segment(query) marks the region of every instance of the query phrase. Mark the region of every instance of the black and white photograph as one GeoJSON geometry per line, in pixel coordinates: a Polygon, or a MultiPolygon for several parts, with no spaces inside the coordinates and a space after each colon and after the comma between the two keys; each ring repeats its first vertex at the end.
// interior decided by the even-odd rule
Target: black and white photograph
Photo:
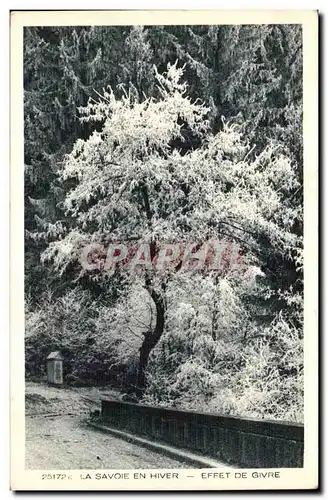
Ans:
{"type": "MultiPolygon", "coordinates": [[[[282,469],[304,469],[305,362],[305,334],[315,345],[317,334],[316,317],[312,317],[312,331],[305,333],[304,284],[305,157],[304,142],[304,27],[302,22],[224,23],[211,21],[192,23],[161,23],[159,12],[156,23],[71,24],[29,23],[22,27],[24,218],[24,470],[40,471],[45,489],[61,476],[68,488],[73,470],[87,489],[89,481],[98,481],[103,489],[115,489],[115,482],[126,479],[153,480],[201,480],[203,488],[229,489],[229,478],[269,479],[272,489],[282,469]]],[[[316,15],[307,12],[316,29],[316,15]]]]}

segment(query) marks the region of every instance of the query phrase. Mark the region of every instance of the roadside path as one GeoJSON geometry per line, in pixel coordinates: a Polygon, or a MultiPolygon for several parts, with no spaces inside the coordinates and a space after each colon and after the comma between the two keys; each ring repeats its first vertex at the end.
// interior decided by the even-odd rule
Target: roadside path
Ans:
{"type": "Polygon", "coordinates": [[[55,417],[38,416],[34,417],[26,417],[26,469],[33,469],[53,470],[70,469],[132,469],[183,468],[190,468],[190,465],[162,455],[137,445],[101,432],[89,428],[81,420],[79,416],[67,416],[63,415],[55,417]]]}
{"type": "Polygon", "coordinates": [[[90,411],[99,410],[101,397],[107,396],[113,399],[119,399],[118,391],[108,389],[86,388],[60,388],[50,387],[45,384],[26,382],[25,408],[26,412],[25,427],[25,456],[26,468],[31,469],[53,470],[72,469],[130,469],[191,468],[190,464],[185,463],[176,459],[164,456],[141,446],[91,428],[84,422],[90,411]]]}

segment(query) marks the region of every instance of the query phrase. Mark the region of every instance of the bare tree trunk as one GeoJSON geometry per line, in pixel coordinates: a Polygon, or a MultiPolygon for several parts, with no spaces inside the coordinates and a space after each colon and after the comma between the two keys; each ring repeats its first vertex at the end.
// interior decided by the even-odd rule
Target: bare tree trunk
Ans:
{"type": "Polygon", "coordinates": [[[154,330],[151,329],[144,334],[144,339],[140,348],[139,365],[137,377],[137,396],[141,397],[144,392],[146,384],[145,377],[145,373],[148,363],[150,354],[159,341],[164,331],[165,319],[165,300],[163,295],[147,287],[148,290],[155,304],[156,310],[156,324],[154,330]]]}
{"type": "MultiPolygon", "coordinates": [[[[153,287],[151,277],[146,274],[145,281],[145,287],[154,301],[156,312],[156,322],[154,330],[150,329],[144,334],[144,338],[140,349],[136,394],[139,398],[144,394],[146,384],[145,374],[148,364],[150,354],[159,341],[164,331],[165,319],[165,283],[162,281],[162,292],[157,292],[153,287]]],[[[149,228],[152,228],[152,212],[150,204],[147,182],[145,182],[140,186],[144,204],[144,208],[149,228]]],[[[150,245],[150,252],[152,261],[157,253],[156,242],[152,241],[150,245]]]]}
{"type": "Polygon", "coordinates": [[[212,337],[215,342],[217,339],[218,324],[219,314],[219,287],[218,289],[219,279],[217,275],[214,279],[215,286],[215,290],[213,299],[213,303],[212,324],[212,337]]]}

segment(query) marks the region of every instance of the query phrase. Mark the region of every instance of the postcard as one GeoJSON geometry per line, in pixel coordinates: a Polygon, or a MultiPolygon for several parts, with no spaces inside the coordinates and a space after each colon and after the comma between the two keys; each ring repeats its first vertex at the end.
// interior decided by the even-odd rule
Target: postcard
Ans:
{"type": "Polygon", "coordinates": [[[11,329],[11,484],[13,490],[155,491],[260,490],[317,489],[318,480],[318,12],[302,10],[124,11],[48,11],[11,11],[11,262],[10,267],[11,329]]]}

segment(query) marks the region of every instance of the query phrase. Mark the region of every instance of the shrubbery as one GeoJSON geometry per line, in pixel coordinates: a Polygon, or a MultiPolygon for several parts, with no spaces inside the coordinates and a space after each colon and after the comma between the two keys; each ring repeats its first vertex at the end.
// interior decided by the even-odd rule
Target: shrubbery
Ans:
{"type": "MultiPolygon", "coordinates": [[[[203,282],[204,288],[190,279],[185,296],[179,291],[181,301],[172,314],[171,331],[166,332],[152,359],[148,372],[148,389],[144,400],[149,403],[218,413],[269,419],[287,420],[299,422],[303,421],[303,340],[301,334],[281,311],[269,324],[263,324],[247,314],[247,310],[238,298],[242,285],[234,290],[227,283],[222,287],[216,335],[214,341],[211,329],[211,313],[206,308],[208,296],[203,290],[210,284],[203,282]],[[192,287],[199,292],[191,293],[192,287]]],[[[247,287],[252,286],[248,278],[247,287]]],[[[257,287],[255,278],[253,286],[257,287]]]]}
{"type": "MultiPolygon", "coordinates": [[[[63,354],[65,361],[64,367],[65,381],[71,384],[103,384],[111,382],[117,382],[117,371],[115,367],[116,359],[115,346],[112,345],[110,337],[110,324],[106,325],[105,331],[100,331],[99,324],[103,310],[97,301],[91,300],[89,293],[76,289],[59,298],[54,299],[49,295],[44,297],[38,308],[32,310],[26,309],[26,333],[25,344],[26,376],[41,376],[45,374],[46,366],[46,358],[51,351],[60,350],[63,354]],[[100,332],[104,341],[99,342],[100,332]]],[[[124,367],[122,365],[119,370],[123,371],[124,367]]]]}
{"type": "MultiPolygon", "coordinates": [[[[279,313],[270,324],[261,326],[247,316],[247,312],[238,295],[244,291],[243,285],[247,284],[248,289],[258,287],[256,276],[251,281],[249,277],[234,289],[227,279],[216,289],[212,280],[195,276],[182,278],[172,284],[168,294],[170,305],[164,336],[152,355],[147,373],[147,390],[143,399],[144,403],[225,414],[301,422],[303,418],[303,341],[298,332],[286,319],[284,313],[279,313]],[[213,336],[213,296],[216,292],[220,295],[219,314],[213,336]]],[[[126,390],[134,386],[136,380],[138,357],[142,332],[151,318],[151,304],[146,302],[141,288],[136,284],[126,298],[114,307],[109,308],[91,298],[87,292],[77,289],[56,300],[47,295],[38,309],[26,311],[26,376],[41,376],[45,371],[45,360],[50,351],[60,349],[65,356],[65,382],[71,385],[108,384],[119,386],[126,390]]]]}

